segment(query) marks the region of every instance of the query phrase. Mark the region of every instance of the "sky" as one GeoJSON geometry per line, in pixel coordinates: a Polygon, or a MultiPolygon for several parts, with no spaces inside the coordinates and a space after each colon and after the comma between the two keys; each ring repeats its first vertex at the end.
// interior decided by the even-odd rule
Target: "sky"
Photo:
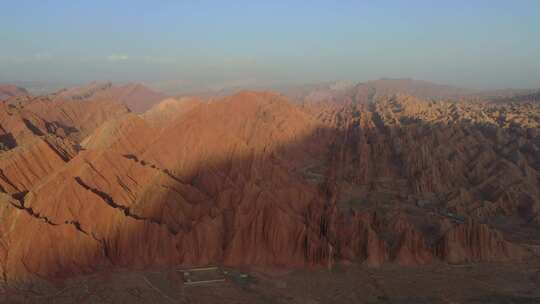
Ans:
{"type": "Polygon", "coordinates": [[[540,0],[476,0],[430,1],[426,0],[334,1],[283,1],[279,0],[269,1],[179,1],[165,0],[147,1],[19,0],[2,2],[0,13],[0,81],[88,82],[94,80],[160,82],[221,85],[296,84],[341,80],[360,81],[383,78],[413,78],[472,88],[540,88],[540,0]]]}

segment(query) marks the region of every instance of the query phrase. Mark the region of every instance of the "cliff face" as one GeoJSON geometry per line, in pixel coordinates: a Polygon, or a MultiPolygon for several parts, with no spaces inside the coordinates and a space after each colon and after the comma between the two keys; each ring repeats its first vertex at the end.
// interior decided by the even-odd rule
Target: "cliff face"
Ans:
{"type": "Polygon", "coordinates": [[[522,259],[527,256],[527,252],[522,248],[506,241],[503,237],[500,232],[490,229],[486,224],[480,224],[469,221],[468,222],[453,228],[445,234],[443,238],[436,247],[437,254],[445,261],[452,263],[479,262],[480,261],[503,261],[515,259],[522,259]]]}
{"type": "MultiPolygon", "coordinates": [[[[80,147],[72,151],[66,148],[65,157],[42,150],[55,145],[36,144],[23,152],[7,151],[17,172],[0,163],[8,177],[3,183],[0,263],[6,281],[27,280],[33,277],[62,277],[110,266],[143,267],[153,265],[204,265],[218,263],[232,266],[303,267],[350,261],[376,266],[389,262],[411,267],[439,260],[454,263],[524,259],[531,254],[520,244],[534,242],[534,222],[538,216],[539,194],[538,123],[538,108],[530,109],[524,120],[522,108],[425,101],[405,96],[382,97],[370,92],[345,96],[339,103],[313,103],[300,107],[273,93],[243,92],[232,96],[209,102],[198,102],[172,116],[159,114],[167,107],[156,108],[143,117],[128,113],[101,119],[110,112],[73,111],[58,115],[44,104],[33,105],[34,113],[45,122],[70,123],[74,135],[54,135],[65,146],[69,141],[80,147]],[[166,117],[165,123],[157,123],[155,117],[166,117]],[[36,161],[32,154],[39,154],[42,160],[36,161]]],[[[42,142],[47,135],[34,135],[42,142]]]]}

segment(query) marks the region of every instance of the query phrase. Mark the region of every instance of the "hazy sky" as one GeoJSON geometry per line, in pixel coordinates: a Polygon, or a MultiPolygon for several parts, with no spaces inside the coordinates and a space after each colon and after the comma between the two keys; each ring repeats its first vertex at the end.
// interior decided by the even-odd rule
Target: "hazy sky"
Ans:
{"type": "Polygon", "coordinates": [[[146,1],[19,0],[2,2],[0,13],[0,81],[20,80],[31,81],[79,81],[102,80],[125,81],[158,81],[171,80],[212,83],[299,83],[335,80],[351,80],[360,81],[385,77],[409,77],[469,87],[540,87],[540,1],[535,0],[371,1],[275,1],[170,1],[166,0],[146,1]]]}

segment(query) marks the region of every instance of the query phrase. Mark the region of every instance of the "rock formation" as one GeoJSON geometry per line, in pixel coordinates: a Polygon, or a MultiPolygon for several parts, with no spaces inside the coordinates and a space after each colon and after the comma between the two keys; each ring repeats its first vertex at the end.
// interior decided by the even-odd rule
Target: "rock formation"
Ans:
{"type": "Polygon", "coordinates": [[[0,160],[2,195],[0,199],[0,269],[7,283],[39,277],[63,277],[113,266],[133,267],[222,264],[232,266],[287,267],[309,267],[344,261],[364,263],[372,268],[389,262],[412,267],[439,261],[458,263],[527,259],[531,254],[523,245],[539,242],[537,225],[540,207],[539,106],[528,104],[473,103],[461,101],[431,101],[405,95],[389,95],[376,89],[362,90],[357,85],[328,100],[306,101],[300,106],[275,93],[246,91],[227,97],[206,101],[194,99],[167,100],[142,115],[134,115],[118,104],[94,99],[83,102],[47,99],[4,104],[3,135],[7,148],[0,160]]]}

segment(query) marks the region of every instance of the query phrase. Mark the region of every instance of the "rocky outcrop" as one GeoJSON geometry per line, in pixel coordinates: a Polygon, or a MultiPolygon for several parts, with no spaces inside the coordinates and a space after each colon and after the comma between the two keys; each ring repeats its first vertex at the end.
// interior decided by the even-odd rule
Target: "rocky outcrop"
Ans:
{"type": "Polygon", "coordinates": [[[25,145],[3,153],[0,159],[0,188],[3,192],[14,193],[29,191],[38,181],[46,176],[56,169],[62,166],[70,155],[65,156],[61,154],[60,149],[54,146],[45,139],[36,138],[34,142],[25,145]]]}
{"type": "Polygon", "coordinates": [[[37,114],[43,119],[48,122],[55,123],[64,129],[64,134],[71,139],[78,142],[82,140],[86,137],[96,128],[108,120],[116,118],[128,113],[129,109],[120,104],[111,102],[108,100],[94,99],[86,101],[83,103],[78,103],[70,101],[56,100],[44,100],[36,99],[29,102],[24,105],[25,109],[37,114]]]}
{"type": "Polygon", "coordinates": [[[473,221],[468,221],[465,223],[457,226],[449,230],[443,237],[436,248],[436,252],[439,257],[445,261],[451,263],[462,263],[487,261],[494,262],[512,260],[520,260],[530,256],[530,253],[525,248],[512,244],[505,240],[500,232],[490,229],[487,225],[477,223],[473,221]]]}
{"type": "Polygon", "coordinates": [[[411,229],[404,231],[400,238],[398,246],[394,253],[394,261],[400,265],[409,266],[413,266],[427,264],[433,262],[433,256],[429,248],[426,244],[424,235],[415,230],[411,229]]]}

